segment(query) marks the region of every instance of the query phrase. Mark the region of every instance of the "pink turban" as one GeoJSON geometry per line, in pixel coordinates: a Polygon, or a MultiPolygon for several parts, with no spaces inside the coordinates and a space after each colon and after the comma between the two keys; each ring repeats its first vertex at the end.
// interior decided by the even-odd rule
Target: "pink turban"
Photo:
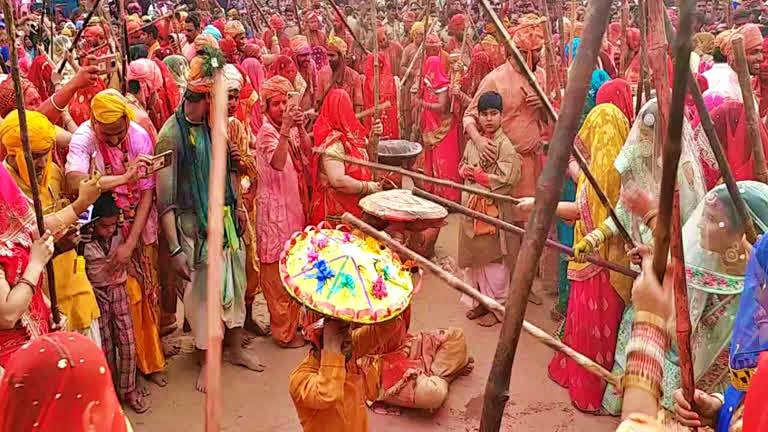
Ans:
{"type": "Polygon", "coordinates": [[[448,31],[452,33],[463,32],[466,26],[466,18],[464,14],[459,13],[452,16],[449,22],[448,27],[448,31]]]}
{"type": "Polygon", "coordinates": [[[290,48],[294,55],[307,54],[311,52],[310,46],[306,37],[302,35],[296,35],[290,39],[290,48]]]}
{"type": "Polygon", "coordinates": [[[757,48],[762,48],[763,38],[758,26],[755,24],[746,24],[721,40],[720,43],[721,52],[727,56],[731,61],[732,53],[732,42],[735,36],[740,35],[743,39],[744,49],[746,53],[757,48]]]}
{"type": "Polygon", "coordinates": [[[426,37],[425,46],[428,47],[440,47],[442,46],[442,42],[439,37],[438,35],[431,33],[426,37]]]}
{"type": "Polygon", "coordinates": [[[275,14],[270,17],[269,22],[269,26],[272,30],[277,31],[282,31],[285,27],[285,22],[279,15],[275,14]]]}
{"type": "Polygon", "coordinates": [[[152,93],[156,92],[163,88],[163,79],[161,70],[153,60],[145,59],[137,59],[130,63],[127,70],[127,78],[129,81],[134,80],[139,82],[140,88],[140,93],[145,101],[149,101],[151,97],[152,93]]]}

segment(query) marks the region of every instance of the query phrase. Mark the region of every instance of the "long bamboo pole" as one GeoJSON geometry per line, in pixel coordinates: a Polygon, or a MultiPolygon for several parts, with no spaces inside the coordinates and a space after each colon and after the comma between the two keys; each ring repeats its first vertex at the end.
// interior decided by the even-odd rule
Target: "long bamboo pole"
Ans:
{"type": "Polygon", "coordinates": [[[549,12],[546,0],[540,0],[540,7],[544,17],[546,19],[545,26],[545,51],[547,66],[547,83],[550,96],[554,91],[554,98],[559,101],[562,98],[561,87],[558,70],[555,59],[555,48],[552,42],[552,30],[549,12]]]}
{"type": "Polygon", "coordinates": [[[84,30],[89,24],[91,19],[96,11],[100,6],[101,0],[95,0],[94,6],[88,13],[85,18],[83,22],[83,26],[78,30],[72,43],[64,57],[61,62],[58,68],[57,72],[60,76],[62,74],[66,65],[68,54],[72,53],[77,47],[79,41],[83,34],[84,30]]]}
{"type": "Polygon", "coordinates": [[[755,179],[763,183],[768,183],[768,170],[766,166],[766,158],[760,133],[760,122],[755,103],[754,95],[751,85],[751,79],[742,36],[738,35],[731,39],[735,61],[735,67],[738,77],[742,95],[744,109],[746,113],[747,127],[747,135],[751,144],[753,160],[753,168],[755,179]]]}
{"type": "Polygon", "coordinates": [[[458,183],[449,180],[431,177],[399,167],[370,162],[360,159],[330,153],[320,149],[314,149],[315,152],[345,162],[378,170],[396,173],[400,175],[427,182],[457,189],[503,202],[509,202],[513,204],[519,203],[519,200],[510,196],[498,194],[458,183]]]}
{"type": "MultiPolygon", "coordinates": [[[[373,1],[371,4],[371,17],[373,29],[373,106],[374,110],[373,119],[373,124],[380,119],[380,113],[378,109],[380,94],[380,84],[379,80],[380,75],[378,34],[376,30],[377,24],[377,2],[373,1]]],[[[378,162],[378,147],[380,138],[378,134],[374,134],[369,138],[368,149],[369,161],[378,162]]],[[[374,178],[377,178],[377,173],[374,171],[374,178]]]]}
{"type": "Polygon", "coordinates": [[[128,71],[128,65],[129,47],[127,25],[125,0],[117,0],[118,6],[118,14],[119,16],[118,21],[120,36],[119,40],[120,48],[121,67],[122,71],[121,76],[121,85],[123,94],[128,94],[128,81],[127,77],[128,71]]]}
{"type": "MultiPolygon", "coordinates": [[[[512,56],[518,67],[523,73],[536,94],[540,99],[549,118],[553,121],[558,121],[558,115],[546,94],[537,81],[529,67],[525,59],[513,43],[509,34],[490,5],[487,0],[481,0],[480,4],[491,19],[502,39],[508,54],[512,56]]],[[[590,171],[585,159],[576,147],[572,147],[573,155],[579,166],[604,207],[609,211],[609,215],[616,226],[624,242],[631,247],[635,246],[634,242],[626,229],[618,218],[612,205],[609,201],[595,178],[590,171]]]]}
{"type": "MultiPolygon", "coordinates": [[[[18,111],[20,134],[30,186],[38,231],[40,237],[46,232],[36,172],[29,140],[26,113],[24,102],[24,92],[22,87],[18,61],[17,45],[15,39],[16,31],[13,11],[9,0],[3,0],[3,11],[11,40],[10,47],[11,73],[14,86],[16,105],[18,111]]],[[[60,324],[60,317],[56,292],[53,263],[50,259],[46,265],[46,271],[52,318],[55,324],[60,324]]]]}
{"type": "Polygon", "coordinates": [[[217,71],[214,78],[213,100],[215,116],[211,130],[212,139],[211,162],[209,173],[209,199],[207,239],[208,243],[207,300],[207,313],[208,348],[206,352],[206,382],[207,386],[206,399],[206,432],[218,432],[220,428],[221,414],[221,358],[223,337],[221,323],[221,287],[223,279],[223,248],[224,194],[227,170],[227,92],[223,72],[217,71]]]}
{"type": "Polygon", "coordinates": [[[356,43],[360,46],[364,53],[368,54],[369,52],[359,39],[358,39],[356,35],[348,24],[344,15],[337,5],[334,0],[328,0],[328,2],[331,6],[337,15],[340,19],[344,26],[356,43]]]}
{"type": "MultiPolygon", "coordinates": [[[[522,228],[510,223],[471,209],[457,203],[417,188],[412,189],[413,195],[426,199],[449,209],[465,215],[472,218],[477,219],[503,230],[513,233],[518,236],[523,236],[527,232],[522,228]]],[[[585,257],[586,261],[607,269],[624,275],[634,279],[640,274],[635,271],[593,255],[589,255],[585,257]]],[[[574,257],[573,248],[567,246],[551,239],[547,238],[544,245],[564,253],[570,257],[574,257]]]]}
{"type": "MultiPolygon", "coordinates": [[[[376,229],[349,213],[345,213],[342,217],[344,223],[361,231],[386,245],[399,255],[411,260],[433,273],[451,287],[477,301],[499,318],[502,319],[506,312],[505,307],[489,297],[484,295],[455,276],[393,239],[386,233],[376,229]]],[[[616,388],[620,388],[621,378],[615,375],[592,360],[559,341],[543,330],[528,322],[523,319],[522,328],[540,342],[555,350],[567,355],[589,371],[607,382],[616,388]]]]}
{"type": "MultiPolygon", "coordinates": [[[[736,209],[747,239],[752,245],[757,239],[757,234],[752,220],[745,202],[740,192],[731,168],[725,154],[707,108],[703,100],[702,94],[695,79],[690,75],[688,81],[688,89],[693,100],[700,118],[701,124],[717,162],[722,178],[736,209]]],[[[668,40],[675,40],[675,35],[669,17],[665,14],[665,29],[668,40]]]]}
{"type": "MultiPolygon", "coordinates": [[[[486,387],[480,428],[480,432],[498,432],[507,399],[511,373],[523,323],[532,283],[537,273],[541,254],[552,224],[560,197],[567,167],[593,68],[596,62],[609,17],[611,0],[594,0],[589,2],[585,28],[577,57],[570,72],[570,79],[564,97],[561,115],[556,123],[548,158],[537,184],[535,206],[527,225],[528,229],[521,243],[506,302],[508,312],[504,318],[494,359],[486,387]]],[[[482,0],[482,4],[502,34],[508,35],[486,0],[482,0]]],[[[531,76],[527,66],[517,52],[518,65],[531,76]]],[[[508,50],[517,51],[508,40],[508,50]]],[[[547,106],[545,95],[537,91],[547,106]]],[[[557,118],[552,110],[550,116],[557,118]]]]}

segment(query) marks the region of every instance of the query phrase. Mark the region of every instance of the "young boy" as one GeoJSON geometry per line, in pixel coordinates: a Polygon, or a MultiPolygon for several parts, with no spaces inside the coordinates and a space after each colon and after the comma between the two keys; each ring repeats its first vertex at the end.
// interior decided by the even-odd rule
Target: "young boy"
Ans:
{"type": "Polygon", "coordinates": [[[127,267],[113,264],[111,257],[115,250],[123,241],[117,228],[120,214],[120,210],[116,205],[111,193],[104,193],[94,204],[92,216],[95,220],[90,241],[85,244],[84,251],[86,262],[86,273],[93,286],[101,313],[99,323],[102,339],[102,347],[115,382],[117,393],[121,400],[126,402],[138,413],[145,412],[149,407],[149,402],[142,397],[137,390],[136,381],[137,358],[134,332],[130,312],[130,305],[126,287],[127,267]]]}
{"type": "MultiPolygon", "coordinates": [[[[464,184],[502,194],[509,195],[520,178],[521,159],[514,146],[501,127],[503,101],[499,93],[492,91],[481,94],[478,103],[480,132],[493,143],[496,156],[495,160],[489,161],[482,158],[481,153],[472,140],[467,141],[464,154],[459,166],[460,175],[464,178],[464,184]]],[[[468,282],[484,294],[503,304],[506,298],[509,278],[512,268],[509,264],[508,253],[509,235],[492,226],[465,216],[460,223],[458,266],[467,269],[468,282]]],[[[509,203],[499,203],[492,199],[463,192],[462,197],[462,204],[482,213],[508,221],[513,208],[509,203]]],[[[466,313],[468,320],[480,319],[477,324],[488,327],[498,324],[497,318],[480,304],[466,313]]]]}

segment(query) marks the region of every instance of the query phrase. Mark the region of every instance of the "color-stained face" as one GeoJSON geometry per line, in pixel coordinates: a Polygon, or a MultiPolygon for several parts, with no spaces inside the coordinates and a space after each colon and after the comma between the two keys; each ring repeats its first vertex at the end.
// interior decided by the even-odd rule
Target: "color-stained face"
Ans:
{"type": "Polygon", "coordinates": [[[199,35],[199,32],[192,23],[187,22],[186,21],[184,30],[185,36],[185,37],[188,43],[193,43],[195,38],[199,35]]]}
{"type": "Polygon", "coordinates": [[[232,89],[228,91],[228,114],[230,117],[234,116],[237,110],[240,98],[240,89],[232,89]]]}
{"type": "Polygon", "coordinates": [[[118,222],[118,216],[111,216],[109,217],[103,217],[99,218],[99,220],[95,222],[94,235],[95,238],[105,240],[111,239],[114,234],[115,234],[118,222]]]}
{"type": "Polygon", "coordinates": [[[760,66],[764,59],[763,55],[762,46],[753,48],[746,53],[746,58],[750,73],[750,74],[754,76],[760,74],[760,66]]]}
{"type": "Polygon", "coordinates": [[[269,99],[267,103],[267,114],[273,123],[278,126],[282,126],[282,120],[286,110],[287,106],[287,95],[278,95],[269,99]]]}
{"type": "Polygon", "coordinates": [[[125,116],[120,119],[112,123],[101,123],[95,120],[92,125],[97,139],[112,147],[116,147],[122,143],[126,137],[129,129],[129,119],[125,116]]]}

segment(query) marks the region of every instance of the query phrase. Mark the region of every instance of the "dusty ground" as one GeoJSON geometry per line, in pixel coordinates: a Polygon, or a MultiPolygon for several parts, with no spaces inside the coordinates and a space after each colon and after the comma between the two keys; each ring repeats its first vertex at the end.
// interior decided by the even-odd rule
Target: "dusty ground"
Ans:
{"type": "MultiPolygon", "coordinates": [[[[442,326],[458,326],[464,328],[476,366],[473,373],[454,382],[446,405],[434,415],[405,411],[399,416],[383,416],[370,413],[370,429],[377,432],[394,431],[476,431],[482,407],[482,396],[498,338],[499,326],[487,329],[468,321],[464,316],[467,307],[459,302],[459,295],[434,276],[426,274],[422,291],[414,301],[412,330],[429,329],[442,326]]],[[[223,431],[276,432],[293,432],[301,429],[287,390],[287,376],[306,354],[306,349],[289,351],[276,348],[268,339],[256,339],[251,348],[269,368],[263,373],[255,373],[224,363],[222,376],[224,417],[222,427],[223,431]]],[[[512,373],[509,402],[505,412],[502,430],[520,432],[613,431],[617,423],[615,419],[581,414],[571,406],[566,392],[547,378],[546,367],[553,352],[523,333],[512,373]]],[[[168,387],[162,389],[152,386],[152,409],[143,415],[130,415],[135,428],[138,432],[202,431],[204,422],[204,396],[193,389],[197,370],[191,355],[183,354],[170,360],[168,387]]],[[[545,296],[545,304],[541,306],[529,304],[527,319],[550,332],[556,325],[548,318],[553,298],[545,296]]],[[[442,231],[438,244],[437,256],[456,256],[456,222],[451,216],[449,225],[442,231]]]]}

